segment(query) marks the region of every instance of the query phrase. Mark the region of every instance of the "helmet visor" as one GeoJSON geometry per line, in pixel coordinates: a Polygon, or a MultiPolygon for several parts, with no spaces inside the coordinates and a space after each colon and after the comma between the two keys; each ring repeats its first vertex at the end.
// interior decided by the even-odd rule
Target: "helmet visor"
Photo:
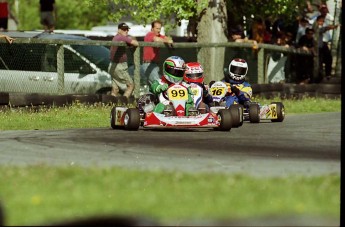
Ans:
{"type": "Polygon", "coordinates": [[[233,66],[233,64],[230,68],[230,72],[236,75],[245,75],[247,70],[247,68],[240,67],[238,66],[233,66]]]}
{"type": "Polygon", "coordinates": [[[203,74],[204,73],[186,73],[186,77],[191,79],[195,79],[202,78],[203,74]]]}
{"type": "Polygon", "coordinates": [[[182,69],[178,69],[173,67],[166,64],[165,67],[165,71],[169,74],[176,77],[180,77],[182,78],[184,74],[184,71],[186,70],[182,69]]]}

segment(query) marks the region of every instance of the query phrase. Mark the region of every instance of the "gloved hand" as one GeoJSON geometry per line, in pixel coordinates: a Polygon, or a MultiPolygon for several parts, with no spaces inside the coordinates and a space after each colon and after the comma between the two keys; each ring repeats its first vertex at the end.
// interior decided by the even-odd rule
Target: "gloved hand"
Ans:
{"type": "Polygon", "coordinates": [[[167,85],[169,84],[164,84],[157,86],[156,91],[157,92],[162,92],[167,90],[169,86],[167,85]]]}
{"type": "Polygon", "coordinates": [[[240,92],[239,88],[236,86],[231,86],[231,90],[234,94],[238,95],[240,92]]]}
{"type": "Polygon", "coordinates": [[[209,85],[205,85],[201,83],[200,86],[202,87],[203,91],[203,97],[205,97],[209,95],[208,86],[209,85]]]}
{"type": "Polygon", "coordinates": [[[210,81],[209,86],[210,87],[217,81],[210,81]]]}

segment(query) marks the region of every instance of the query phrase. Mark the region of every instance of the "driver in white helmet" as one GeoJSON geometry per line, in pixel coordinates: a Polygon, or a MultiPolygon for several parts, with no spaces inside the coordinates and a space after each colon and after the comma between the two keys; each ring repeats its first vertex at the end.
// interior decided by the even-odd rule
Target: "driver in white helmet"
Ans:
{"type": "Polygon", "coordinates": [[[226,107],[230,107],[233,104],[241,104],[245,106],[248,104],[252,96],[252,89],[250,84],[246,81],[245,80],[248,70],[248,66],[247,62],[243,59],[239,58],[235,58],[230,62],[229,67],[229,73],[225,75],[224,79],[222,81],[226,83],[228,87],[228,89],[227,93],[225,97],[226,107]]]}

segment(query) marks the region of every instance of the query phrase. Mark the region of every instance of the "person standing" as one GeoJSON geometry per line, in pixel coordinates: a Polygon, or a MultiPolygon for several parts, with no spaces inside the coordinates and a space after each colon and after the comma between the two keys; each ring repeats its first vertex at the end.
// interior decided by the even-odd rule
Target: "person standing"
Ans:
{"type": "MultiPolygon", "coordinates": [[[[110,63],[108,71],[112,78],[112,87],[111,96],[120,96],[120,90],[124,91],[123,96],[128,98],[131,96],[134,89],[134,82],[132,78],[129,74],[128,67],[128,60],[125,46],[111,46],[110,51],[110,63]]],[[[125,23],[120,23],[118,26],[118,30],[117,34],[113,37],[112,42],[125,42],[131,46],[138,46],[139,44],[137,40],[132,38],[128,36],[129,26],[125,23]]]]}
{"type": "Polygon", "coordinates": [[[10,6],[7,0],[0,0],[0,31],[7,31],[8,29],[8,20],[11,19],[13,19],[18,25],[18,21],[10,9],[10,6]]]}
{"type": "Polygon", "coordinates": [[[317,44],[314,39],[314,33],[315,33],[314,29],[307,27],[304,35],[302,35],[297,44],[297,48],[307,51],[311,52],[312,55],[298,55],[296,56],[297,68],[297,83],[300,84],[307,84],[314,81],[313,69],[314,65],[313,59],[316,53],[315,52],[315,45],[318,45],[317,44]]]}
{"type": "MultiPolygon", "coordinates": [[[[160,78],[159,67],[159,50],[161,50],[157,47],[153,47],[145,46],[143,49],[143,62],[141,66],[141,70],[142,74],[141,83],[143,85],[148,85],[150,86],[155,80],[159,80],[160,78]]],[[[145,37],[144,38],[144,42],[161,42],[172,45],[173,41],[171,38],[160,34],[162,27],[162,22],[158,20],[156,20],[151,23],[151,31],[147,33],[145,37]]]]}
{"type": "Polygon", "coordinates": [[[40,21],[44,28],[45,32],[52,32],[54,31],[57,18],[57,8],[55,2],[55,0],[40,0],[40,21]]]}
{"type": "Polygon", "coordinates": [[[315,30],[316,36],[314,37],[316,42],[318,43],[318,47],[319,69],[319,75],[317,75],[317,80],[314,82],[321,82],[324,76],[324,74],[327,79],[330,79],[331,75],[333,60],[333,59],[330,48],[328,46],[330,41],[329,38],[328,34],[324,34],[330,30],[335,29],[339,26],[337,25],[325,25],[325,16],[323,15],[319,15],[313,25],[313,29],[315,30]],[[325,67],[322,66],[325,65],[325,67]]]}

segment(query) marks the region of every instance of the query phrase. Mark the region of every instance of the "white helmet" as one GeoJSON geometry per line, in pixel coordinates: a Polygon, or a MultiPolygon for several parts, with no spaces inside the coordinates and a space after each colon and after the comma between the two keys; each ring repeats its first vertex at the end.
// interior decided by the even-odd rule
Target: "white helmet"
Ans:
{"type": "Polygon", "coordinates": [[[230,80],[233,80],[233,82],[243,82],[246,76],[248,69],[248,65],[246,61],[244,59],[236,58],[237,59],[233,59],[229,65],[229,74],[230,80]]]}

